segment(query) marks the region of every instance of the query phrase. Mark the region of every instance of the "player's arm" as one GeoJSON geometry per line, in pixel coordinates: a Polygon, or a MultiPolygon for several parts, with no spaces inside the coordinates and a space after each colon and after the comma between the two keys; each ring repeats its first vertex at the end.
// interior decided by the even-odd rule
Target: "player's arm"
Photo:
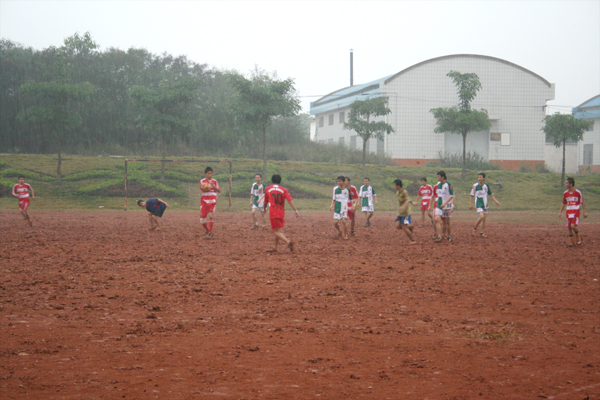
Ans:
{"type": "MultiPolygon", "coordinates": [[[[472,203],[474,196],[473,194],[470,195],[469,204],[469,210],[472,210],[473,209],[472,204],[472,203]]],[[[494,200],[496,201],[495,198],[494,200]]]]}
{"type": "Polygon", "coordinates": [[[157,201],[160,203],[166,204],[165,205],[167,209],[169,206],[167,203],[159,198],[157,198],[157,201]]]}
{"type": "Polygon", "coordinates": [[[332,199],[332,201],[330,207],[330,211],[334,211],[335,199],[332,199]]]}
{"type": "Polygon", "coordinates": [[[499,202],[492,193],[491,195],[490,193],[490,196],[499,207],[500,207],[500,203],[499,202]]]}
{"type": "Polygon", "coordinates": [[[252,207],[253,203],[254,197],[255,196],[252,192],[250,195],[250,204],[252,207]]]}
{"type": "Polygon", "coordinates": [[[561,218],[562,212],[565,206],[565,205],[564,201],[563,204],[561,206],[558,217],[561,218]]]}
{"type": "Polygon", "coordinates": [[[418,195],[415,201],[412,201],[411,204],[416,207],[418,207],[416,203],[419,203],[419,198],[422,196],[418,195]]]}
{"type": "Polygon", "coordinates": [[[454,195],[450,195],[450,196],[441,206],[442,209],[444,209],[449,202],[452,201],[455,197],[454,195]]]}
{"type": "Polygon", "coordinates": [[[33,188],[32,188],[30,184],[29,187],[28,187],[31,192],[31,196],[32,200],[35,200],[35,196],[33,188]]]}
{"type": "Polygon", "coordinates": [[[11,192],[12,196],[13,196],[17,198],[19,197],[17,193],[16,192],[16,184],[13,188],[12,193],[11,192]]]}
{"type": "Polygon", "coordinates": [[[399,212],[403,212],[408,206],[410,203],[410,202],[407,197],[407,199],[399,208],[399,212]]]}
{"type": "Polygon", "coordinates": [[[373,196],[374,202],[375,200],[375,205],[378,205],[377,196],[374,192],[373,196]]]}
{"type": "Polygon", "coordinates": [[[219,184],[218,183],[217,181],[215,185],[213,185],[213,186],[215,190],[217,193],[221,193],[221,189],[219,184]]]}
{"type": "Polygon", "coordinates": [[[583,211],[584,218],[587,218],[586,207],[585,209],[585,204],[583,201],[581,204],[583,211]]]}
{"type": "Polygon", "coordinates": [[[265,198],[265,194],[263,194],[259,199],[257,203],[260,204],[263,200],[265,198]]]}
{"type": "Polygon", "coordinates": [[[293,201],[294,200],[290,200],[288,201],[290,205],[294,210],[296,216],[298,216],[298,211],[293,201]]]}

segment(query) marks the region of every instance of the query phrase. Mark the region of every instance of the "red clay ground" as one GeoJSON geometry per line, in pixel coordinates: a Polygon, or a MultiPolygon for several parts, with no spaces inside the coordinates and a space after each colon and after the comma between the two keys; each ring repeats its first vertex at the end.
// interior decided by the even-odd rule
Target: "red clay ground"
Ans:
{"type": "Polygon", "coordinates": [[[583,224],[584,246],[568,249],[564,226],[505,223],[489,222],[487,239],[471,237],[468,223],[455,223],[453,243],[433,244],[430,228],[417,229],[419,245],[407,246],[407,237],[393,228],[393,214],[377,214],[370,229],[359,220],[358,236],[347,242],[332,240],[331,214],[288,214],[287,232],[297,243],[297,252],[266,255],[272,239],[269,231],[251,232],[249,215],[218,213],[214,239],[204,240],[196,213],[166,212],[162,230],[148,233],[146,216],[140,212],[34,212],[35,228],[25,226],[16,212],[0,213],[0,397],[4,399],[146,398],[291,399],[321,398],[326,399],[600,399],[600,224],[583,224]]]}

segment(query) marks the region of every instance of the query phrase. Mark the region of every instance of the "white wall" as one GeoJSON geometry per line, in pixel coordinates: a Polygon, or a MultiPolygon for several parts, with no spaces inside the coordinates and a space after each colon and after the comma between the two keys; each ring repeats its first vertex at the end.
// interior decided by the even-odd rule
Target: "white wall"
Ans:
{"type": "MultiPolygon", "coordinates": [[[[562,160],[563,156],[562,151],[563,151],[562,147],[556,147],[551,143],[545,143],[545,159],[546,167],[551,171],[557,173],[562,173],[562,160]]],[[[578,172],[578,162],[577,158],[578,148],[578,144],[566,144],[565,149],[565,173],[570,174],[578,172]]]]}

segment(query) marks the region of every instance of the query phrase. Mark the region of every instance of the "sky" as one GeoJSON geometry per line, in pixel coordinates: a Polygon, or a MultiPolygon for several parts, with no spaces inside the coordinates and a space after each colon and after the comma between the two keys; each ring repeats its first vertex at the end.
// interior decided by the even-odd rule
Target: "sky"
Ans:
{"type": "Polygon", "coordinates": [[[76,33],[89,32],[102,51],[111,48],[144,48],[155,54],[185,55],[192,61],[221,69],[234,70],[247,75],[256,67],[276,74],[282,79],[293,78],[304,112],[310,112],[310,102],[350,84],[350,48],[354,51],[354,84],[366,83],[398,72],[422,61],[451,54],[477,54],[500,58],[519,65],[545,78],[556,86],[555,99],[548,102],[548,113],[565,112],[600,93],[600,0],[588,1],[227,1],[76,0],[67,1],[0,0],[0,37],[38,50],[63,44],[64,39],[76,33]]]}

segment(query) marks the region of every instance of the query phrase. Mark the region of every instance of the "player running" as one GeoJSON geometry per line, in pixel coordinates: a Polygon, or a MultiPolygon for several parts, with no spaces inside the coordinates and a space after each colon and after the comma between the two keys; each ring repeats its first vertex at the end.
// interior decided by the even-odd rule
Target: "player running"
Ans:
{"type": "Polygon", "coordinates": [[[286,242],[290,251],[294,251],[294,243],[283,234],[282,230],[284,226],[285,218],[285,201],[287,200],[290,205],[294,210],[296,217],[298,217],[298,211],[288,190],[280,186],[282,178],[279,174],[273,175],[271,180],[273,184],[265,189],[265,194],[259,199],[259,203],[264,200],[269,206],[269,214],[272,231],[275,238],[274,247],[267,252],[272,253],[277,253],[278,244],[280,240],[286,242]]]}
{"type": "Polygon", "coordinates": [[[451,241],[451,229],[450,220],[453,207],[453,201],[455,197],[451,183],[447,181],[446,174],[443,170],[437,173],[438,182],[437,187],[437,200],[435,206],[435,220],[437,237],[435,239],[438,243],[443,240],[442,217],[446,220],[445,232],[447,241],[451,241]]]}
{"type": "Polygon", "coordinates": [[[352,196],[352,200],[348,204],[348,219],[350,222],[350,229],[351,227],[350,234],[351,236],[355,236],[355,227],[356,217],[355,212],[359,194],[355,186],[350,184],[350,178],[346,176],[345,181],[345,187],[349,188],[352,196]]]}
{"type": "Polygon", "coordinates": [[[340,175],[337,179],[338,186],[333,188],[333,195],[330,210],[335,214],[333,215],[334,221],[334,226],[338,233],[336,239],[341,237],[345,240],[348,240],[348,238],[346,222],[348,218],[348,210],[349,204],[352,204],[352,195],[349,188],[345,187],[345,177],[340,175]],[[340,229],[339,222],[342,221],[342,229],[340,229]]]}
{"type": "Polygon", "coordinates": [[[214,217],[217,201],[217,193],[221,193],[221,189],[216,179],[212,179],[213,174],[213,170],[210,166],[205,168],[205,177],[198,183],[202,192],[200,211],[200,222],[205,230],[207,238],[212,238],[212,234],[214,223],[214,217]]]}
{"type": "Polygon", "coordinates": [[[488,194],[500,208],[500,204],[496,199],[493,194],[489,185],[485,182],[486,174],[482,172],[483,173],[478,174],[478,182],[473,185],[470,195],[469,210],[473,209],[472,203],[474,198],[476,198],[475,205],[478,215],[478,219],[472,231],[473,236],[477,235],[477,230],[480,224],[481,226],[481,232],[478,234],[482,237],[487,237],[484,233],[489,206],[488,201],[488,194]]]}
{"type": "Polygon", "coordinates": [[[145,202],[141,199],[137,201],[138,206],[144,208],[148,211],[148,215],[150,223],[150,230],[154,230],[159,228],[158,218],[161,218],[165,210],[170,206],[165,202],[158,198],[153,198],[155,199],[150,199],[145,202]]]}
{"type": "Polygon", "coordinates": [[[420,227],[425,227],[425,212],[430,219],[435,231],[435,226],[432,214],[430,210],[430,204],[432,200],[433,191],[433,187],[427,183],[426,177],[421,178],[421,186],[418,192],[416,201],[411,203],[416,207],[420,207],[415,203],[419,203],[419,197],[421,198],[420,209],[422,217],[422,223],[420,227]]]}
{"type": "Polygon", "coordinates": [[[578,227],[580,214],[580,208],[583,208],[583,217],[587,219],[587,215],[583,198],[581,191],[574,188],[575,182],[574,178],[568,177],[565,183],[567,189],[563,194],[563,201],[559,213],[559,219],[566,204],[566,217],[567,221],[566,226],[568,227],[570,239],[571,239],[572,245],[581,245],[582,241],[578,227]]]}
{"type": "Polygon", "coordinates": [[[24,219],[24,222],[28,223],[30,227],[33,225],[32,221],[28,213],[28,208],[30,204],[30,197],[29,193],[31,192],[31,200],[35,200],[35,196],[34,191],[30,184],[24,182],[24,177],[19,175],[18,180],[19,183],[15,184],[13,188],[11,193],[14,197],[18,198],[19,202],[20,212],[24,219]]]}
{"type": "Polygon", "coordinates": [[[413,228],[411,218],[411,212],[410,208],[411,202],[409,199],[407,191],[403,189],[403,183],[401,179],[396,179],[394,182],[395,187],[397,192],[396,193],[399,204],[398,213],[395,224],[397,229],[402,229],[409,238],[411,245],[416,243],[413,233],[412,234],[413,228]]]}
{"type": "Polygon", "coordinates": [[[264,218],[266,211],[264,204],[264,199],[261,203],[259,200],[264,194],[264,186],[261,182],[262,178],[261,174],[255,174],[255,180],[256,182],[252,185],[250,195],[251,213],[253,218],[254,224],[252,230],[259,230],[259,218],[261,222],[262,229],[266,229],[264,218]]]}
{"type": "Polygon", "coordinates": [[[363,185],[360,189],[359,196],[361,199],[362,212],[364,213],[367,219],[366,220],[365,227],[370,227],[370,220],[374,213],[374,204],[377,205],[377,197],[375,192],[372,186],[370,186],[370,182],[369,178],[364,178],[363,185]]]}

